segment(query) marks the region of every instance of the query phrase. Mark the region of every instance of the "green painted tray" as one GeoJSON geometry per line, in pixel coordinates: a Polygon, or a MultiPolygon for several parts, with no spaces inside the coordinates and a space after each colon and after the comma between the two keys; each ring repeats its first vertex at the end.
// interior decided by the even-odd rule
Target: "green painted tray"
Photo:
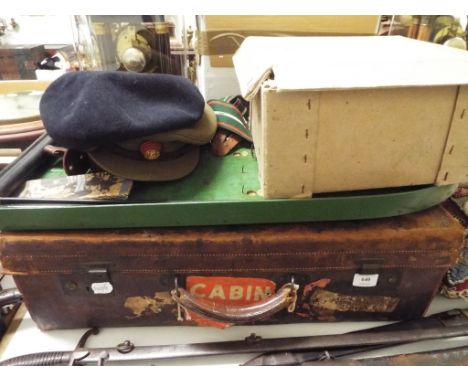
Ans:
{"type": "MultiPolygon", "coordinates": [[[[444,201],[456,190],[457,185],[411,187],[373,191],[316,195],[308,199],[264,199],[258,195],[259,187],[256,161],[250,149],[242,148],[227,157],[219,158],[212,155],[208,149],[202,151],[199,165],[194,173],[184,179],[166,183],[135,183],[129,199],[126,203],[112,204],[2,204],[0,208],[0,230],[53,230],[190,226],[323,221],[368,219],[394,216],[414,212],[428,208],[444,201]]],[[[62,169],[52,168],[44,176],[64,176],[62,169]]]]}

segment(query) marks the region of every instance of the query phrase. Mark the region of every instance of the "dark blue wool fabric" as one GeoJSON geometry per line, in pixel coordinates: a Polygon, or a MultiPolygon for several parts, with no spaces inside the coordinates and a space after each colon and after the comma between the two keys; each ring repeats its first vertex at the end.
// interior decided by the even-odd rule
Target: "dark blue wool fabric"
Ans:
{"type": "Polygon", "coordinates": [[[140,74],[125,72],[90,72],[71,72],[60,77],[47,88],[40,102],[40,114],[47,132],[59,145],[78,150],[86,150],[124,140],[176,129],[193,127],[203,114],[205,103],[203,97],[194,84],[187,79],[180,76],[164,74],[140,74]]]}

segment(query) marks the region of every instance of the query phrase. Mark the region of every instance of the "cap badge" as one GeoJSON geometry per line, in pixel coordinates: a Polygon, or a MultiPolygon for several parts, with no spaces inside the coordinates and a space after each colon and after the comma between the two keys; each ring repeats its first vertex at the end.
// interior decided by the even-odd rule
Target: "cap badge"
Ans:
{"type": "Polygon", "coordinates": [[[155,160],[159,158],[161,154],[161,152],[162,144],[157,142],[151,141],[144,141],[140,146],[140,152],[145,159],[148,160],[155,160]]]}

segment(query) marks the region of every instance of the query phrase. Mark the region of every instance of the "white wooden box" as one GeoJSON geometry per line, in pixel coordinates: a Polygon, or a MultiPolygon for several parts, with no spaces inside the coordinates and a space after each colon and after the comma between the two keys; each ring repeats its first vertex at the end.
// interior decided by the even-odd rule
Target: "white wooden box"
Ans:
{"type": "Polygon", "coordinates": [[[397,36],[387,37],[370,36],[366,37],[249,37],[243,42],[233,59],[241,91],[244,97],[251,101],[251,125],[259,168],[262,193],[266,198],[285,198],[308,197],[315,193],[370,189],[429,184],[442,184],[468,182],[468,78],[468,52],[397,36]]]}

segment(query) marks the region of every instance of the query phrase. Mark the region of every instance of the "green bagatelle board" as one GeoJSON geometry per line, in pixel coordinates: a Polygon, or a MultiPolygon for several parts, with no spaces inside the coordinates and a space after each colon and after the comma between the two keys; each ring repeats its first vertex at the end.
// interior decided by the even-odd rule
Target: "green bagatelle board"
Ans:
{"type": "MultiPolygon", "coordinates": [[[[252,151],[247,148],[240,148],[232,154],[223,158],[216,157],[207,149],[202,150],[199,164],[192,174],[181,180],[164,183],[134,183],[128,202],[116,204],[4,204],[0,206],[0,229],[5,231],[124,228],[248,224],[370,219],[400,215],[426,209],[447,199],[455,190],[457,185],[411,187],[373,191],[315,195],[311,198],[303,199],[265,199],[260,196],[257,163],[252,151]]],[[[47,177],[64,176],[62,169],[54,168],[45,173],[47,177]]]]}

